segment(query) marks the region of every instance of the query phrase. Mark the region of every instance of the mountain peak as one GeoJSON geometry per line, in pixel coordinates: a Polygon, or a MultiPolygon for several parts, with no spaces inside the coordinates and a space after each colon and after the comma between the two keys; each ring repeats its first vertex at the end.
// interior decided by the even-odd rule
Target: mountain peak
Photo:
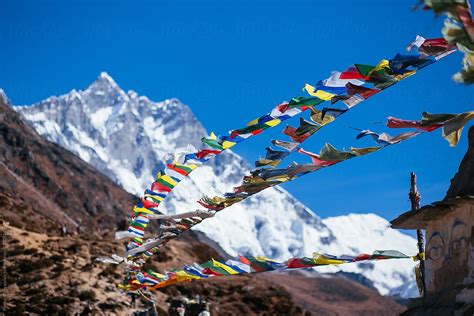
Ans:
{"type": "Polygon", "coordinates": [[[4,103],[8,105],[8,104],[12,104],[11,103],[3,89],[0,88],[0,100],[3,100],[4,103]]]}
{"type": "Polygon", "coordinates": [[[94,82],[89,86],[89,89],[100,90],[121,90],[121,89],[117,84],[113,78],[106,72],[101,72],[94,82]]]}
{"type": "Polygon", "coordinates": [[[101,72],[97,78],[98,81],[102,81],[110,83],[108,84],[116,85],[116,84],[113,78],[106,72],[101,72]]]}

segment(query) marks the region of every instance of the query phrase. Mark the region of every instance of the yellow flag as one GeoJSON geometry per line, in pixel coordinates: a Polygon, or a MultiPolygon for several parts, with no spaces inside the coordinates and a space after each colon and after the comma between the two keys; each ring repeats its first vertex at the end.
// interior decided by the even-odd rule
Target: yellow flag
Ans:
{"type": "Polygon", "coordinates": [[[269,121],[268,121],[264,123],[264,124],[268,126],[273,127],[281,123],[281,120],[279,119],[274,119],[269,121]]]}
{"type": "Polygon", "coordinates": [[[154,214],[154,212],[148,209],[147,208],[134,206],[133,211],[137,213],[154,214]]]}
{"type": "Polygon", "coordinates": [[[322,254],[317,253],[313,253],[313,257],[317,265],[334,265],[346,263],[344,262],[346,261],[333,259],[328,258],[322,254]]]}
{"type": "Polygon", "coordinates": [[[163,197],[156,195],[146,194],[143,196],[151,198],[155,200],[162,201],[164,200],[164,197],[163,197]]]}
{"type": "Polygon", "coordinates": [[[174,271],[174,272],[177,278],[178,282],[180,282],[195,279],[200,279],[200,277],[195,275],[190,274],[183,270],[174,271]]]}
{"type": "Polygon", "coordinates": [[[157,180],[161,180],[160,179],[173,186],[176,186],[177,184],[177,182],[173,179],[167,175],[166,174],[158,173],[158,175],[157,180]]]}
{"type": "Polygon", "coordinates": [[[230,267],[220,262],[213,259],[212,260],[213,265],[220,268],[224,270],[230,274],[237,274],[239,273],[230,267]]]}
{"type": "Polygon", "coordinates": [[[222,146],[225,150],[226,149],[230,148],[236,145],[236,143],[235,142],[227,141],[223,141],[222,146]]]}
{"type": "Polygon", "coordinates": [[[153,277],[160,279],[165,279],[166,277],[165,275],[152,271],[150,271],[149,274],[153,277]]]}
{"type": "Polygon", "coordinates": [[[259,118],[257,118],[251,121],[246,124],[248,126],[250,126],[258,124],[258,122],[259,118]]]}
{"type": "Polygon", "coordinates": [[[306,89],[307,93],[311,95],[326,101],[331,100],[334,95],[335,97],[335,94],[329,93],[325,91],[319,90],[315,91],[315,88],[312,86],[308,84],[305,84],[304,89],[305,91],[306,89]]]}
{"type": "Polygon", "coordinates": [[[388,68],[389,66],[389,61],[385,59],[381,60],[378,65],[368,73],[368,77],[369,76],[374,72],[376,72],[385,68],[388,68]]]}
{"type": "Polygon", "coordinates": [[[267,178],[265,181],[274,181],[285,182],[289,180],[290,178],[289,176],[285,174],[286,175],[280,175],[272,177],[267,178]]]}
{"type": "Polygon", "coordinates": [[[319,124],[323,126],[335,120],[336,119],[332,116],[328,114],[325,115],[323,119],[322,116],[322,111],[312,108],[311,110],[312,114],[311,113],[310,119],[314,122],[319,124]]]}
{"type": "Polygon", "coordinates": [[[273,167],[277,167],[281,160],[269,160],[264,158],[260,158],[258,161],[262,166],[265,165],[265,166],[268,165],[273,167]]]}
{"type": "Polygon", "coordinates": [[[259,256],[255,257],[256,260],[262,262],[277,262],[275,261],[270,259],[264,256],[259,256]]]}

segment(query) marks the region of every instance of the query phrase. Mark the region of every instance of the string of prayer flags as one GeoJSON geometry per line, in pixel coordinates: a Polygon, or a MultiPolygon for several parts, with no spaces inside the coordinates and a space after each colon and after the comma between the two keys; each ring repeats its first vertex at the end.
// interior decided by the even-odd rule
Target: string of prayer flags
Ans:
{"type": "Polygon", "coordinates": [[[165,169],[157,173],[156,179],[135,206],[127,231],[117,233],[117,238],[129,238],[124,258],[113,254],[110,258],[101,258],[100,261],[118,264],[124,261],[127,265],[127,274],[121,288],[139,291],[202,278],[296,268],[371,260],[378,260],[409,257],[396,251],[380,251],[355,257],[347,256],[338,257],[325,254],[314,254],[312,258],[293,258],[285,262],[277,262],[264,257],[241,256],[238,260],[217,261],[213,259],[207,262],[169,271],[162,274],[151,271],[141,271],[145,261],[171,240],[208,218],[230,206],[266,189],[333,165],[343,161],[368,154],[426,132],[442,127],[444,137],[453,145],[457,144],[463,126],[474,117],[474,112],[452,115],[424,115],[420,123],[392,118],[389,128],[414,127],[419,131],[405,133],[392,137],[384,133],[380,134],[367,130],[361,132],[358,138],[371,136],[380,146],[339,150],[327,143],[317,155],[297,147],[314,133],[359,103],[453,52],[455,47],[443,39],[425,39],[418,37],[409,47],[415,50],[414,54],[404,55],[398,54],[391,59],[384,59],[374,66],[370,65],[356,64],[341,72],[332,72],[329,78],[317,81],[316,85],[306,84],[304,88],[310,97],[298,96],[273,108],[270,112],[251,121],[243,128],[230,131],[228,137],[213,133],[201,139],[203,147],[198,150],[191,147],[173,154],[173,162],[167,161],[165,169]],[[169,215],[161,214],[159,207],[173,189],[194,170],[210,159],[241,142],[301,113],[309,109],[311,122],[301,118],[298,128],[287,126],[283,131],[292,141],[274,140],[271,144],[283,150],[278,150],[268,147],[265,157],[259,160],[256,165],[267,167],[251,171],[232,192],[226,193],[221,197],[203,197],[198,202],[205,210],[169,215]],[[285,168],[276,169],[277,165],[292,153],[298,153],[310,157],[311,163],[305,164],[292,163],[285,168]],[[157,237],[145,239],[146,229],[151,219],[156,220],[158,225],[157,237]],[[314,107],[329,100],[332,106],[318,110],[314,107]]]}
{"type": "MultiPolygon", "coordinates": [[[[327,142],[320,151],[320,155],[311,153],[300,148],[298,152],[310,157],[312,163],[307,165],[299,165],[295,163],[290,164],[287,168],[277,169],[258,169],[251,171],[249,176],[244,176],[243,180],[241,185],[234,188],[234,194],[239,194],[239,202],[263,190],[297,178],[301,176],[336,164],[343,161],[368,154],[377,151],[383,147],[375,147],[357,148],[351,147],[349,151],[338,150],[327,142]]],[[[205,197],[198,202],[203,206],[211,210],[216,210],[216,206],[208,202],[209,198],[205,197]]],[[[220,212],[225,208],[224,203],[227,198],[225,197],[215,197],[211,199],[219,202],[218,208],[220,212]]],[[[397,136],[402,138],[398,141],[392,143],[395,144],[409,137],[397,136]]],[[[235,203],[227,203],[231,205],[235,203]]]]}
{"type": "Polygon", "coordinates": [[[280,262],[261,256],[256,257],[248,255],[244,256],[240,255],[238,260],[231,259],[223,260],[218,260],[212,259],[200,264],[185,265],[180,269],[173,269],[162,274],[152,270],[136,272],[132,274],[121,283],[120,288],[130,291],[136,291],[140,289],[153,290],[175,284],[196,280],[217,277],[259,273],[271,271],[287,271],[295,269],[310,268],[321,266],[346,264],[370,261],[377,261],[403,259],[409,259],[417,256],[409,256],[401,252],[394,250],[376,250],[371,254],[363,253],[356,256],[347,255],[337,256],[315,252],[312,257],[291,258],[285,261],[280,262]]]}
{"type": "MultiPolygon", "coordinates": [[[[170,240],[177,237],[181,232],[189,229],[206,218],[214,216],[215,212],[207,211],[201,211],[172,215],[162,215],[156,212],[142,212],[147,215],[142,217],[141,212],[132,219],[131,224],[132,229],[123,234],[128,237],[133,237],[127,248],[126,258],[114,255],[109,258],[98,258],[99,261],[116,264],[126,262],[132,274],[127,274],[122,288],[130,290],[151,286],[175,284],[181,280],[197,279],[195,274],[193,278],[187,275],[197,267],[203,268],[201,275],[207,274],[218,275],[227,275],[221,271],[232,274],[238,274],[245,270],[235,268],[238,266],[218,262],[206,263],[204,267],[195,264],[192,268],[186,267],[184,271],[176,271],[166,274],[167,279],[156,282],[155,273],[150,279],[143,273],[137,278],[133,276],[133,271],[139,271],[142,264],[165,244],[170,240]],[[160,222],[159,231],[163,231],[159,237],[142,242],[134,236],[142,236],[142,230],[151,218],[166,222],[160,222]],[[133,261],[127,260],[132,257],[133,261]]],[[[299,149],[297,152],[310,156],[312,164],[302,165],[292,163],[286,169],[272,170],[255,170],[251,173],[252,177],[257,177],[262,180],[251,181],[247,178],[244,182],[243,189],[238,192],[225,194],[223,198],[216,197],[203,199],[209,205],[214,204],[216,212],[241,201],[247,197],[266,188],[318,170],[323,167],[327,167],[345,160],[364,155],[379,150],[382,146],[377,147],[355,148],[351,147],[349,151],[341,151],[326,143],[318,155],[299,149]],[[246,182],[256,186],[252,190],[248,190],[244,187],[246,182]]],[[[444,128],[453,124],[454,133],[460,129],[474,116],[474,111],[458,114],[423,114],[425,126],[442,124],[444,128]]],[[[258,257],[256,258],[246,258],[240,263],[249,263],[250,268],[257,272],[267,270],[284,268],[285,264],[258,257]]],[[[390,251],[375,252],[371,255],[363,255],[353,258],[351,262],[370,259],[385,259],[395,257],[407,257],[396,252],[390,251]]],[[[341,264],[350,259],[346,256],[339,258],[332,256],[318,254],[312,257],[315,264],[341,264]]],[[[383,146],[388,146],[421,134],[423,132],[407,132],[394,137],[386,137],[392,141],[383,146]]],[[[300,259],[294,258],[287,261],[287,267],[303,267],[311,261],[307,258],[300,259]]],[[[419,127],[421,123],[411,121],[412,126],[419,127]]],[[[141,204],[137,209],[144,208],[141,204]]],[[[396,119],[401,122],[405,120],[396,119]]]]}
{"type": "MultiPolygon", "coordinates": [[[[227,207],[239,202],[252,195],[270,187],[289,181],[293,180],[298,177],[318,170],[322,168],[331,166],[342,161],[372,153],[382,148],[415,137],[423,132],[418,131],[402,133],[396,136],[392,137],[387,134],[379,134],[365,130],[367,131],[363,131],[365,136],[373,136],[375,140],[383,139],[382,146],[374,147],[356,148],[352,147],[347,151],[336,150],[332,145],[326,144],[321,150],[319,155],[308,152],[298,148],[298,152],[310,157],[312,163],[308,165],[299,165],[294,163],[283,169],[259,169],[252,171],[250,176],[246,176],[242,184],[234,189],[234,193],[227,194],[222,197],[205,197],[199,201],[201,205],[209,210],[216,211],[221,211],[227,207]]],[[[467,113],[443,115],[425,115],[425,122],[429,122],[429,124],[446,124],[451,120],[465,124],[468,118],[473,118],[473,112],[467,112],[467,113]]],[[[164,243],[152,240],[144,247],[139,248],[138,251],[129,252],[129,254],[140,254],[146,257],[151,252],[158,249],[164,243]]],[[[174,234],[169,234],[164,237],[165,241],[173,238],[179,234],[179,230],[174,234]]],[[[197,223],[192,221],[191,220],[191,225],[185,226],[186,229],[197,223]]],[[[150,219],[161,215],[150,215],[150,219]]],[[[359,134],[358,139],[362,136],[359,134]]],[[[198,223],[203,219],[199,219],[198,223]]]]}
{"type": "Polygon", "coordinates": [[[474,111],[470,111],[465,113],[455,114],[432,114],[425,111],[422,115],[422,119],[419,121],[406,120],[389,117],[387,121],[387,126],[391,128],[410,128],[410,127],[429,132],[442,127],[442,136],[449,142],[450,146],[455,146],[458,144],[463,128],[470,120],[474,119],[474,111]]]}
{"type": "MultiPolygon", "coordinates": [[[[307,109],[306,107],[293,108],[289,107],[288,103],[284,102],[276,107],[269,113],[249,123],[247,127],[243,129],[230,132],[230,137],[225,136],[221,137],[211,132],[210,136],[202,138],[202,142],[206,147],[197,151],[191,147],[187,152],[174,154],[174,164],[167,164],[165,169],[158,174],[157,179],[145,193],[142,201],[152,201],[157,204],[140,205],[139,209],[140,213],[153,214],[160,212],[156,209],[152,210],[147,210],[148,207],[158,208],[160,204],[179,182],[202,164],[216,155],[244,140],[263,131],[264,129],[278,125],[283,120],[289,119],[307,109]],[[152,193],[156,193],[160,194],[158,198],[152,193]]],[[[130,249],[138,246],[144,241],[140,240],[144,236],[131,239],[127,248],[130,249]]],[[[278,161],[266,161],[265,164],[276,165],[278,161]]]]}
{"type": "MultiPolygon", "coordinates": [[[[319,155],[306,151],[299,147],[296,152],[310,157],[311,161],[311,165],[299,165],[295,163],[291,164],[286,168],[280,169],[258,169],[251,171],[249,176],[245,176],[241,185],[234,188],[234,193],[241,194],[239,202],[244,199],[267,188],[280,184],[284,182],[291,181],[298,177],[336,164],[349,159],[362,156],[379,150],[384,147],[395,144],[414,137],[424,132],[435,130],[431,128],[423,131],[413,131],[401,133],[395,136],[391,136],[386,133],[378,133],[368,130],[363,130],[357,135],[357,139],[368,136],[372,137],[380,146],[368,147],[360,148],[352,147],[348,150],[339,150],[335,148],[327,142],[320,151],[319,155]]],[[[403,122],[416,128],[420,126],[432,126],[442,124],[443,129],[447,126],[453,126],[452,133],[456,134],[470,119],[474,118],[474,111],[458,114],[424,114],[425,120],[425,124],[415,122],[396,119],[398,123],[403,122]]],[[[400,125],[405,126],[405,123],[394,125],[398,128],[400,125]]],[[[389,117],[389,122],[393,121],[393,117],[389,117]]]]}
{"type": "MultiPolygon", "coordinates": [[[[184,151],[177,150],[173,157],[173,162],[167,163],[165,169],[158,173],[157,178],[145,192],[139,204],[134,207],[130,223],[132,227],[129,232],[130,240],[127,246],[128,250],[138,247],[144,243],[144,236],[141,232],[135,231],[137,215],[152,216],[161,214],[159,208],[161,204],[182,179],[210,159],[231,147],[267,129],[278,125],[283,121],[298,115],[305,110],[311,110],[311,121],[301,120],[298,128],[288,127],[284,130],[292,139],[292,143],[301,143],[317,131],[325,124],[332,121],[339,115],[345,112],[346,108],[333,107],[327,108],[322,111],[317,110],[313,107],[325,101],[335,102],[336,98],[343,96],[340,100],[349,108],[382,89],[416,71],[423,62],[416,63],[415,59],[426,60],[436,60],[447,55],[452,49],[447,47],[445,50],[439,49],[432,53],[426,50],[426,53],[414,52],[412,62],[398,63],[396,71],[390,69],[390,63],[384,59],[375,66],[368,66],[360,65],[352,66],[345,72],[332,72],[330,77],[317,83],[315,87],[306,85],[309,97],[294,97],[288,102],[283,102],[274,107],[270,112],[255,119],[248,123],[246,127],[230,131],[228,136],[222,136],[212,133],[208,136],[202,138],[203,148],[196,150],[190,146],[184,151]]],[[[276,185],[300,175],[299,171],[313,168],[293,165],[292,168],[287,167],[288,173],[295,175],[288,177],[282,175],[275,178],[270,177],[258,183],[247,183],[236,189],[234,194],[253,194],[271,186],[276,185]]],[[[260,160],[258,165],[276,167],[282,159],[288,156],[282,152],[279,158],[275,157],[273,151],[271,157],[260,160]]],[[[165,223],[167,227],[191,227],[200,221],[195,219],[181,219],[182,224],[178,223],[165,223]]],[[[142,253],[138,252],[137,261],[142,262],[142,255],[146,257],[162,245],[158,245],[142,253]]],[[[146,232],[147,223],[142,223],[140,229],[146,232]]],[[[425,47],[422,41],[420,45],[415,47],[425,47]]]]}
{"type": "MultiPolygon", "coordinates": [[[[390,145],[396,144],[416,136],[422,133],[421,131],[407,132],[392,137],[385,133],[379,134],[365,130],[362,135],[375,137],[373,138],[381,141],[382,146],[359,148],[352,147],[347,151],[338,150],[329,144],[325,144],[321,150],[319,155],[298,148],[299,153],[309,156],[311,159],[311,164],[301,165],[294,163],[283,169],[258,169],[251,172],[250,176],[244,177],[243,183],[239,186],[234,188],[234,192],[226,194],[222,197],[205,197],[199,201],[202,206],[210,210],[220,211],[253,195],[267,188],[289,181],[291,181],[303,175],[314,172],[323,168],[331,166],[343,161],[368,154],[390,145]]],[[[455,121],[465,123],[467,118],[472,117],[472,112],[466,112],[468,113],[443,115],[425,115],[426,120],[433,124],[446,124],[451,119],[456,119],[455,121]]],[[[360,133],[357,138],[362,138],[360,133]]]]}
{"type": "MultiPolygon", "coordinates": [[[[301,143],[323,126],[345,112],[354,105],[378,92],[382,89],[404,78],[406,74],[413,74],[415,70],[421,69],[421,65],[425,65],[427,60],[434,62],[439,55],[447,52],[438,50],[431,54],[433,55],[416,53],[412,55],[405,55],[402,60],[401,55],[394,56],[394,62],[397,66],[396,71],[390,68],[390,61],[384,59],[375,66],[356,64],[344,72],[333,71],[328,79],[318,81],[315,87],[308,84],[304,87],[312,97],[296,97],[287,102],[283,102],[274,108],[271,112],[249,122],[245,128],[230,131],[230,137],[224,136],[217,136],[213,133],[208,137],[203,138],[203,144],[211,147],[200,152],[196,153],[196,157],[189,153],[186,159],[195,158],[201,163],[211,158],[211,154],[218,154],[224,150],[254,135],[258,134],[268,127],[276,126],[284,120],[292,117],[307,109],[312,111],[311,119],[315,124],[301,119],[299,128],[286,127],[285,132],[291,137],[293,141],[301,143]],[[314,106],[328,100],[334,103],[336,97],[342,99],[348,108],[325,108],[321,111],[315,110],[314,106]],[[381,88],[376,89],[363,86],[368,83],[381,88]],[[211,152],[208,150],[216,150],[211,152]]],[[[276,167],[282,159],[269,158],[265,157],[258,160],[255,166],[265,166],[276,167]]]]}
{"type": "MultiPolygon", "coordinates": [[[[288,125],[282,133],[290,137],[291,141],[301,144],[325,125],[333,121],[356,105],[398,82],[414,74],[419,70],[454,52],[454,47],[442,39],[425,39],[418,36],[415,41],[416,45],[409,45],[411,51],[415,46],[418,51],[414,54],[406,55],[397,54],[391,60],[383,59],[375,66],[360,64],[355,64],[343,72],[333,71],[328,79],[321,80],[314,86],[306,84],[303,89],[312,97],[295,97],[290,103],[302,104],[303,100],[308,100],[310,104],[305,104],[311,111],[310,119],[313,123],[300,118],[300,125],[297,129],[288,125]],[[332,106],[340,100],[345,105],[342,107],[325,107],[321,110],[316,110],[315,106],[326,101],[331,101],[332,106]]],[[[280,164],[282,159],[260,159],[255,163],[255,167],[271,167],[275,168],[280,164]]]]}

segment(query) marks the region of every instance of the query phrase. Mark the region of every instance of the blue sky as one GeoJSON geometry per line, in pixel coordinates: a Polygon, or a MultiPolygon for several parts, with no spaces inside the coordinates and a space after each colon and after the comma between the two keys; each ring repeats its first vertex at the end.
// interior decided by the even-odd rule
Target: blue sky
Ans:
{"type": "MultiPolygon", "coordinates": [[[[415,0],[401,1],[132,1],[128,2],[64,1],[3,1],[0,13],[0,84],[14,104],[29,104],[53,95],[84,88],[103,71],[107,71],[124,90],[132,89],[156,101],[175,96],[187,104],[208,130],[224,133],[230,129],[243,127],[246,122],[264,113],[281,101],[302,94],[301,89],[305,82],[313,83],[328,76],[332,70],[343,70],[352,63],[374,64],[399,52],[418,34],[428,37],[439,37],[443,20],[426,11],[411,11],[415,0]]],[[[283,186],[322,217],[345,214],[351,212],[374,212],[391,220],[409,207],[407,196],[410,171],[416,171],[424,204],[442,199],[466,149],[466,132],[457,148],[450,148],[437,131],[361,158],[355,159],[304,177],[283,186]]],[[[460,67],[462,56],[456,53],[366,101],[322,130],[303,147],[316,152],[327,141],[338,147],[363,146],[369,143],[354,140],[356,133],[345,125],[382,131],[385,126],[372,123],[384,121],[387,116],[418,119],[423,111],[438,112],[462,112],[474,109],[474,88],[457,85],[450,78],[460,67]]],[[[236,152],[253,161],[262,153],[271,136],[278,137],[278,131],[273,131],[264,136],[252,139],[236,147],[236,152]]]]}

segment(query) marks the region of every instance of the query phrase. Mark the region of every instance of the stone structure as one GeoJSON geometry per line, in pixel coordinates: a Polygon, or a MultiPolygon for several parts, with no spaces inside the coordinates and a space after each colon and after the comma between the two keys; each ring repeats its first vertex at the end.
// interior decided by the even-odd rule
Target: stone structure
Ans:
{"type": "Polygon", "coordinates": [[[425,275],[426,293],[424,297],[412,301],[406,315],[474,315],[474,127],[470,128],[469,135],[469,147],[456,175],[451,181],[451,185],[445,198],[441,201],[423,207],[416,211],[410,211],[401,215],[396,219],[392,221],[392,227],[404,229],[426,229],[425,266],[425,275]]]}

